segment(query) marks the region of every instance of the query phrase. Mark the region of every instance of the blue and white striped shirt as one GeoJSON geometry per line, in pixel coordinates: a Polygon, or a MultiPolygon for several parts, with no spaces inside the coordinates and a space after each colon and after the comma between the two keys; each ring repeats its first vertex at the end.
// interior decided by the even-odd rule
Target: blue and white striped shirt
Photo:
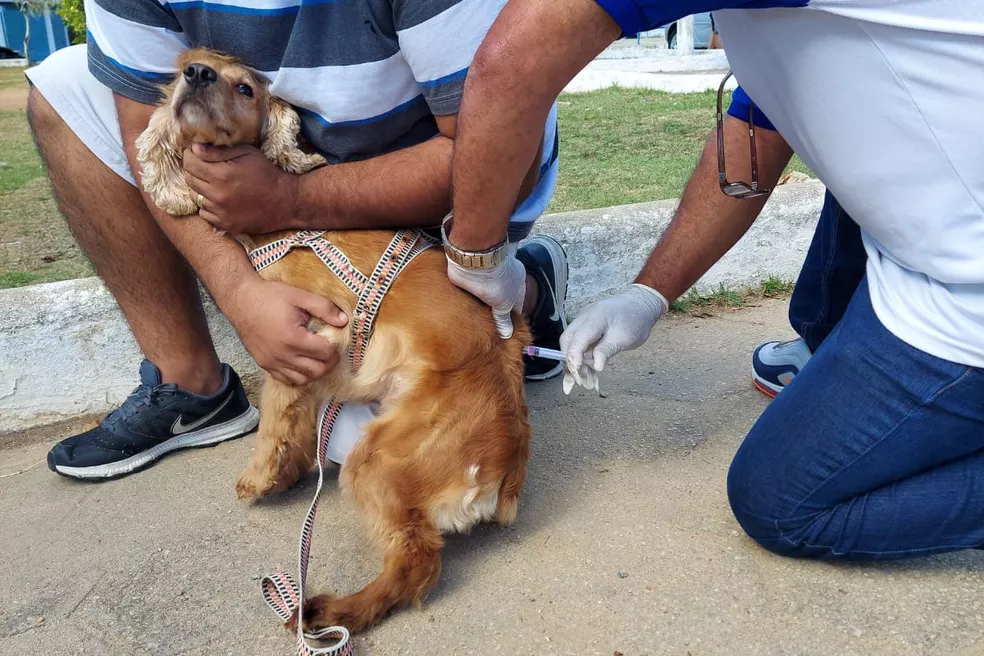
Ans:
{"type": "MultiPolygon", "coordinates": [[[[271,81],[270,92],[299,108],[304,137],[333,164],[365,159],[421,143],[439,134],[434,117],[458,113],[467,70],[477,49],[506,0],[86,0],[89,67],[95,77],[118,94],[145,104],[158,101],[161,87],[175,76],[177,56],[187,48],[202,46],[232,55],[271,81]]],[[[514,218],[514,223],[534,221],[551,199],[556,179],[556,116],[553,112],[547,125],[540,184],[514,218]]]]}

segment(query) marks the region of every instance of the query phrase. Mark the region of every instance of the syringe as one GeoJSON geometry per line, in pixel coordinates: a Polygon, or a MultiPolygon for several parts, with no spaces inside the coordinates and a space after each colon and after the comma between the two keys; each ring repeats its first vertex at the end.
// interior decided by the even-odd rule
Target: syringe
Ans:
{"type": "Polygon", "coordinates": [[[523,350],[524,354],[532,357],[536,357],[554,360],[564,362],[567,358],[563,351],[535,346],[526,346],[523,350]]]}

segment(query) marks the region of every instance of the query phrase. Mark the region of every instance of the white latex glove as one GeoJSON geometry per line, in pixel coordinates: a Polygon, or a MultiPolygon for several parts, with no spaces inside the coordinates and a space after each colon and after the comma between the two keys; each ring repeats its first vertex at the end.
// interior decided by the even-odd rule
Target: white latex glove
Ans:
{"type": "Polygon", "coordinates": [[[622,351],[637,348],[647,340],[655,323],[668,311],[668,302],[658,291],[641,284],[634,284],[624,292],[616,296],[593,303],[584,309],[574,320],[560,338],[560,346],[567,359],[564,386],[565,393],[569,393],[575,384],[591,389],[598,389],[597,373],[602,371],[610,358],[622,351]]]}
{"type": "Polygon", "coordinates": [[[515,257],[516,245],[512,244],[509,248],[509,254],[503,262],[491,269],[476,269],[466,268],[448,260],[448,275],[452,283],[475,296],[491,308],[497,330],[503,339],[511,338],[513,330],[511,314],[514,310],[521,311],[526,292],[526,269],[515,257]]]}

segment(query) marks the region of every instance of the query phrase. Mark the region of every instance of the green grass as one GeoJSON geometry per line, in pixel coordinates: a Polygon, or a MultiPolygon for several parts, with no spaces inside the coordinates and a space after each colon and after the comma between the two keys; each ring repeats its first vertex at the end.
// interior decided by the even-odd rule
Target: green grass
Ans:
{"type": "Polygon", "coordinates": [[[92,268],[77,247],[58,211],[39,156],[32,141],[23,106],[27,85],[23,77],[23,69],[0,68],[0,289],[81,277],[92,274],[92,268]]]}
{"type": "Polygon", "coordinates": [[[770,277],[758,286],[737,290],[727,289],[722,286],[717,290],[709,294],[701,293],[694,289],[670,304],[670,311],[679,314],[688,314],[694,316],[706,316],[714,309],[737,309],[764,298],[783,298],[789,295],[792,291],[794,283],[774,277],[770,277]]]}
{"type": "Polygon", "coordinates": [[[0,288],[11,288],[25,286],[37,283],[41,278],[41,274],[18,271],[9,271],[0,275],[0,288]]]}
{"type": "Polygon", "coordinates": [[[21,188],[30,181],[44,176],[44,170],[30,135],[24,111],[0,111],[0,194],[7,194],[21,188]]]}
{"type": "MultiPolygon", "coordinates": [[[[557,191],[548,211],[555,212],[593,208],[679,197],[715,124],[716,92],[673,94],[648,90],[613,87],[595,92],[561,95],[558,113],[560,125],[560,172],[557,191]]],[[[797,157],[787,169],[810,173],[797,157]]]]}
{"type": "MultiPolygon", "coordinates": [[[[612,88],[584,94],[565,94],[560,100],[561,162],[557,193],[548,211],[555,212],[591,208],[679,197],[710,131],[714,128],[715,93],[671,94],[646,90],[612,88]]],[[[25,112],[16,105],[7,111],[0,109],[0,288],[73,278],[92,274],[92,268],[81,254],[58,213],[27,126],[25,112]]],[[[26,87],[22,69],[0,69],[0,99],[26,87]]],[[[711,303],[725,306],[742,301],[724,291],[711,303]]],[[[694,308],[707,307],[702,298],[688,298],[677,303],[689,303],[694,308]]],[[[789,169],[807,171],[796,159],[789,169]]]]}
{"type": "Polygon", "coordinates": [[[768,297],[788,295],[792,293],[795,283],[772,276],[761,285],[761,291],[764,296],[768,297]]]}

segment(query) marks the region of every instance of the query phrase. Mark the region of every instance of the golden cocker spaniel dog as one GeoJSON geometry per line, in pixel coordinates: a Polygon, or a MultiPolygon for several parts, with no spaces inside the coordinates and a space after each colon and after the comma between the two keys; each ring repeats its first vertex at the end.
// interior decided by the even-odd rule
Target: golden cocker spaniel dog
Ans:
{"type": "MultiPolygon", "coordinates": [[[[487,307],[448,281],[444,254],[434,247],[417,256],[397,279],[382,303],[362,367],[354,375],[344,357],[352,346],[350,329],[313,324],[312,329],[339,348],[341,362],[324,377],[303,386],[289,386],[267,376],[262,391],[260,424],[254,451],[235,487],[240,498],[252,499],[290,488],[316,462],[316,418],[323,400],[378,402],[380,410],[344,461],[338,480],[363,513],[372,537],[382,550],[383,572],[357,594],[339,598],[324,594],[310,599],[305,608],[304,629],[341,624],[355,633],[378,621],[396,606],[421,602],[440,576],[442,532],[466,531],[481,521],[509,524],[516,518],[518,497],[525,478],[531,438],[523,387],[522,347],[531,341],[522,318],[514,317],[515,333],[508,341],[499,338],[487,307]]],[[[298,146],[299,117],[289,105],[268,94],[266,81],[232,58],[198,48],[183,54],[178,66],[199,80],[192,85],[185,75],[178,75],[138,142],[143,188],[160,208],[178,217],[199,211],[183,176],[182,153],[192,142],[219,145],[253,144],[282,169],[301,174],[325,163],[319,155],[304,153],[298,146]]],[[[309,249],[296,249],[260,273],[264,278],[281,281],[330,299],[351,317],[356,297],[309,249]]],[[[375,231],[332,231],[325,234],[366,276],[372,271],[395,232],[375,231]]],[[[248,247],[261,247],[289,233],[236,236],[248,247]]]]}

